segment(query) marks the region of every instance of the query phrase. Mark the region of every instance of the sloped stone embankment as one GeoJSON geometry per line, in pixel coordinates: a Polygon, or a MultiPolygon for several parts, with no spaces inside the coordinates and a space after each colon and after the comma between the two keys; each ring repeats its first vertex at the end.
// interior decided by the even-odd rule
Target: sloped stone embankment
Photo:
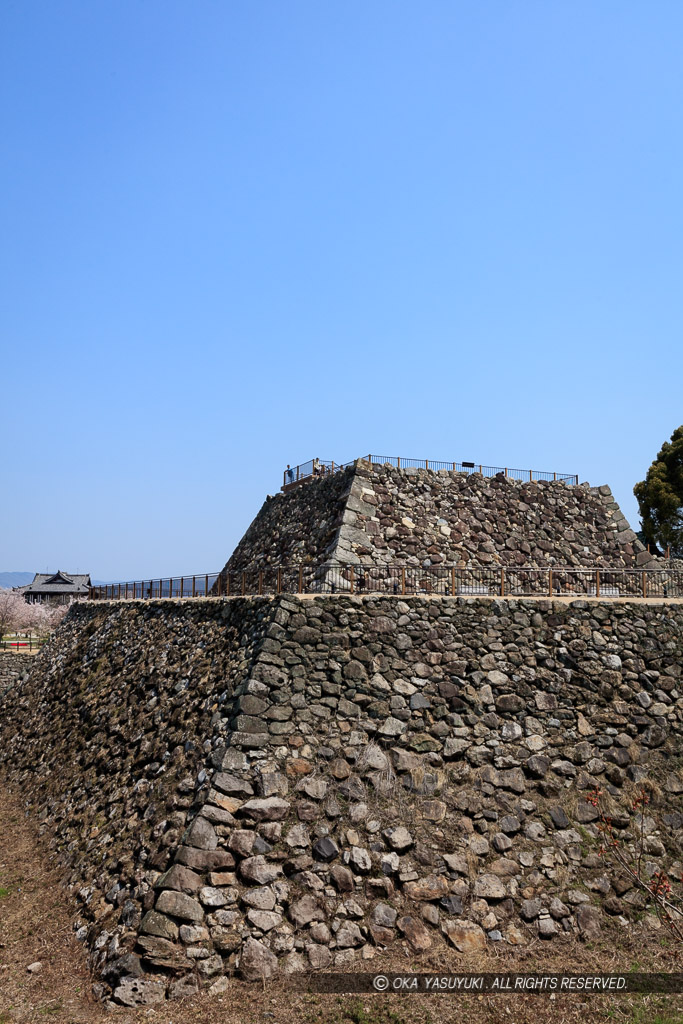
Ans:
{"type": "Polygon", "coordinates": [[[33,663],[34,655],[10,652],[0,652],[0,694],[6,689],[11,688],[28,673],[33,663]]]}
{"type": "Polygon", "coordinates": [[[208,986],[218,991],[233,970],[248,978],[333,966],[352,969],[358,960],[404,943],[415,953],[444,944],[456,952],[493,943],[562,942],[565,936],[596,937],[601,931],[644,928],[648,915],[642,893],[600,857],[595,808],[584,798],[596,785],[602,789],[617,829],[628,841],[633,794],[643,782],[652,799],[645,812],[645,871],[680,870],[683,731],[683,609],[680,605],[459,599],[285,596],[277,598],[83,605],[73,608],[51,646],[36,657],[30,676],[7,695],[0,709],[0,770],[16,784],[57,850],[79,909],[76,924],[91,953],[98,994],[127,1005],[157,1001],[208,986]]]}
{"type": "Polygon", "coordinates": [[[230,571],[307,562],[335,562],[374,565],[504,567],[561,567],[663,568],[662,562],[649,555],[630,527],[607,485],[592,487],[587,484],[569,485],[560,481],[520,481],[500,475],[489,479],[477,474],[372,465],[360,459],[352,467],[332,476],[310,481],[293,490],[267,499],[225,567],[230,571]]]}

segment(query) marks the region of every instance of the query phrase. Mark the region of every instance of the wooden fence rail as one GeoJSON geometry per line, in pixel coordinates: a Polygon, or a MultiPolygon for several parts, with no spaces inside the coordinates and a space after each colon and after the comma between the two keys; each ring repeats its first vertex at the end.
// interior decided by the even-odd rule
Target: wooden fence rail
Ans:
{"type": "Polygon", "coordinates": [[[647,570],[600,567],[473,567],[460,565],[420,567],[392,564],[383,566],[333,563],[249,566],[244,569],[119,583],[91,587],[90,600],[134,600],[273,595],[284,593],[319,594],[364,594],[516,597],[524,596],[618,598],[649,598],[670,599],[683,597],[683,571],[676,569],[647,570]]]}

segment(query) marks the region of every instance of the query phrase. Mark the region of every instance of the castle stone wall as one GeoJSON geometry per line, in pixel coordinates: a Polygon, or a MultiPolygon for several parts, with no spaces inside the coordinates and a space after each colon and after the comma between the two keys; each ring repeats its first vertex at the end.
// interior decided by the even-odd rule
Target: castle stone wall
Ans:
{"type": "Polygon", "coordinates": [[[683,604],[330,596],[281,598],[147,602],[73,607],[53,643],[35,659],[30,676],[0,701],[0,769],[23,796],[58,851],[79,908],[78,933],[90,948],[98,995],[126,1005],[155,1002],[207,986],[218,992],[232,971],[253,979],[334,965],[339,970],[403,945],[411,956],[438,946],[462,952],[497,943],[566,942],[649,926],[643,896],[617,868],[600,858],[595,810],[585,796],[599,785],[621,836],[628,837],[635,788],[644,784],[653,799],[645,818],[647,869],[680,872],[683,717],[683,604]]]}
{"type": "Polygon", "coordinates": [[[657,563],[649,557],[621,512],[608,486],[571,485],[550,481],[523,482],[500,475],[492,478],[444,471],[374,467],[359,462],[351,488],[336,553],[341,561],[400,562],[416,565],[460,564],[464,565],[637,567],[657,563]]]}
{"type": "Polygon", "coordinates": [[[353,469],[347,469],[296,487],[285,494],[281,493],[268,497],[225,567],[233,572],[247,568],[284,565],[323,560],[334,546],[343,520],[346,496],[353,473],[353,469]]]}
{"type": "Polygon", "coordinates": [[[13,685],[23,677],[29,670],[32,666],[34,655],[9,652],[0,652],[0,692],[13,685]]]}
{"type": "Polygon", "coordinates": [[[500,476],[489,478],[474,474],[372,465],[360,459],[351,468],[333,476],[310,481],[289,492],[268,499],[227,564],[228,569],[327,561],[369,565],[393,564],[425,567],[440,564],[477,567],[564,567],[661,568],[661,561],[649,555],[625,519],[608,486],[570,485],[563,482],[526,482],[500,476]]]}

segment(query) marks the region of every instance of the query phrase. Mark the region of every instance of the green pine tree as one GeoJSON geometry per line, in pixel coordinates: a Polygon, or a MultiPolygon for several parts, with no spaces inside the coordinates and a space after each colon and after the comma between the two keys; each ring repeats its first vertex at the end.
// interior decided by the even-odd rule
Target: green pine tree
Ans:
{"type": "Polygon", "coordinates": [[[674,431],[669,442],[665,442],[647,472],[646,479],[635,485],[634,492],[639,504],[644,542],[656,545],[664,551],[670,546],[672,555],[683,558],[683,424],[674,431]]]}

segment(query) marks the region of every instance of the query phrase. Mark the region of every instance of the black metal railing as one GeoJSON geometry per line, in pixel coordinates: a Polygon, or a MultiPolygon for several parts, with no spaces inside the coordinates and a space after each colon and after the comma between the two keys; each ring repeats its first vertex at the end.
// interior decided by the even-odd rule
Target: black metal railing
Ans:
{"type": "MultiPolygon", "coordinates": [[[[486,477],[501,475],[507,478],[523,481],[562,481],[571,485],[578,485],[578,475],[546,471],[526,470],[504,467],[488,466],[471,462],[444,461],[423,459],[369,455],[361,459],[372,465],[390,465],[396,468],[412,468],[450,471],[468,474],[477,473],[486,477]]],[[[313,458],[307,462],[285,469],[283,476],[283,490],[287,490],[308,479],[324,476],[346,468],[354,463],[352,462],[342,464],[313,458]]]]}
{"type": "Polygon", "coordinates": [[[21,652],[22,651],[27,651],[31,652],[40,648],[49,641],[44,637],[26,636],[28,637],[16,637],[12,639],[4,639],[0,640],[0,650],[21,652]]]}
{"type": "Polygon", "coordinates": [[[283,474],[283,483],[282,490],[287,490],[308,479],[324,476],[334,473],[346,467],[329,461],[313,459],[302,464],[292,467],[287,467],[283,474]]]}
{"type": "Polygon", "coordinates": [[[670,599],[683,597],[683,570],[665,569],[650,570],[595,567],[490,567],[378,565],[328,563],[251,567],[245,569],[120,583],[91,587],[91,600],[138,600],[143,599],[274,595],[283,593],[316,594],[369,594],[483,597],[511,597],[526,596],[610,598],[651,598],[670,599]]]}

